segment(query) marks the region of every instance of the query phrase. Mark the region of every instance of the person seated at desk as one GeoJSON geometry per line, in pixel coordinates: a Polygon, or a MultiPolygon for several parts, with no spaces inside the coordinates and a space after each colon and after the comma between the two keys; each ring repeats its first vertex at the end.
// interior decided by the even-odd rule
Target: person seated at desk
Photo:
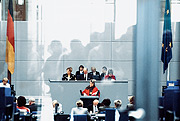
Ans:
{"type": "Polygon", "coordinates": [[[93,80],[90,80],[90,85],[86,87],[84,91],[83,92],[80,90],[81,91],[81,95],[88,96],[100,96],[100,91],[98,89],[95,85],[96,80],[95,79],[91,79],[93,80]]]}
{"type": "Polygon", "coordinates": [[[93,72],[90,72],[90,78],[93,79],[100,80],[100,74],[98,71],[97,72],[95,67],[91,67],[91,71],[93,72]]]}
{"type": "Polygon", "coordinates": [[[92,114],[98,113],[100,104],[99,105],[99,100],[96,99],[92,102],[94,103],[88,106],[88,111],[91,115],[92,114]]]}
{"type": "Polygon", "coordinates": [[[31,114],[33,111],[37,111],[38,106],[35,104],[35,99],[34,98],[30,98],[29,100],[29,104],[28,109],[29,107],[31,114]]]}
{"type": "Polygon", "coordinates": [[[116,80],[116,78],[113,74],[113,70],[111,69],[108,70],[108,75],[105,76],[105,80],[116,80]]]}
{"type": "Polygon", "coordinates": [[[115,108],[119,110],[122,104],[122,101],[120,100],[115,100],[114,102],[115,108]]]}
{"type": "Polygon", "coordinates": [[[87,108],[83,108],[83,101],[80,100],[76,102],[76,106],[78,107],[72,108],[71,113],[72,114],[88,114],[88,112],[87,108]]]}
{"type": "Polygon", "coordinates": [[[122,101],[120,100],[115,100],[114,103],[116,109],[115,114],[115,121],[119,121],[120,117],[120,113],[121,109],[120,108],[122,104],[122,101]]]}
{"type": "Polygon", "coordinates": [[[72,80],[76,80],[76,79],[75,75],[71,73],[72,71],[72,67],[69,67],[66,69],[67,73],[65,74],[63,74],[62,80],[69,80],[67,81],[72,80]]]}
{"type": "Polygon", "coordinates": [[[53,107],[53,111],[54,115],[56,113],[61,113],[62,111],[62,104],[61,104],[56,100],[55,99],[52,103],[53,107]]]}
{"type": "Polygon", "coordinates": [[[104,80],[105,77],[107,72],[107,67],[103,66],[105,67],[102,67],[102,72],[100,76],[101,80],[104,80]]]}
{"type": "Polygon", "coordinates": [[[2,83],[0,83],[0,87],[5,87],[10,88],[10,84],[8,82],[8,78],[3,78],[2,83]]]}
{"type": "Polygon", "coordinates": [[[90,76],[90,74],[88,72],[88,68],[84,68],[83,70],[83,74],[80,75],[80,80],[86,80],[86,81],[91,79],[90,76]]]}
{"type": "Polygon", "coordinates": [[[103,112],[103,114],[106,108],[112,108],[110,106],[111,102],[109,98],[106,99],[105,99],[101,102],[100,106],[101,105],[99,108],[99,112],[103,112]]]}
{"type": "Polygon", "coordinates": [[[83,72],[84,66],[82,65],[79,66],[79,71],[76,71],[76,77],[78,81],[80,79],[80,75],[84,73],[83,72]]]}
{"type": "Polygon", "coordinates": [[[17,108],[20,112],[20,115],[27,115],[25,114],[30,113],[30,109],[26,107],[25,106],[26,102],[26,98],[23,96],[19,96],[17,100],[17,105],[18,103],[17,108]]]}
{"type": "Polygon", "coordinates": [[[133,96],[132,95],[129,99],[129,104],[127,104],[127,109],[130,110],[134,110],[135,108],[135,104],[134,106],[135,102],[134,104],[135,97],[133,96]]]}
{"type": "Polygon", "coordinates": [[[80,100],[76,102],[76,106],[78,107],[72,108],[71,113],[71,117],[70,121],[73,121],[74,118],[73,117],[74,114],[89,114],[88,111],[88,109],[87,108],[83,108],[83,101],[80,100]]]}

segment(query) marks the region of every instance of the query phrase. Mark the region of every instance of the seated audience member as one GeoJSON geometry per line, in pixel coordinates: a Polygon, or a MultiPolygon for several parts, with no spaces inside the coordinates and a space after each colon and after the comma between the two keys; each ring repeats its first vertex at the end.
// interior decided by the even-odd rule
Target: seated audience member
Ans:
{"type": "Polygon", "coordinates": [[[133,96],[132,95],[129,99],[129,104],[127,105],[127,109],[130,110],[134,110],[135,109],[134,100],[135,97],[133,96]]]}
{"type": "MultiPolygon", "coordinates": [[[[97,80],[93,79],[91,80],[90,81],[90,85],[86,87],[84,91],[80,93],[82,94],[80,95],[89,96],[100,96],[100,92],[96,86],[95,85],[95,81],[97,80]]],[[[81,90],[80,89],[80,91],[81,91],[81,90]]]]}
{"type": "Polygon", "coordinates": [[[88,68],[84,68],[83,70],[83,74],[80,75],[80,80],[87,80],[85,81],[90,80],[90,74],[88,72],[88,68]]]}
{"type": "Polygon", "coordinates": [[[35,104],[35,99],[34,98],[30,98],[29,101],[29,107],[28,107],[30,110],[32,114],[33,111],[37,111],[38,106],[35,104]]]}
{"type": "Polygon", "coordinates": [[[108,99],[104,99],[101,103],[101,106],[99,108],[99,112],[101,112],[105,111],[106,108],[112,108],[110,106],[111,102],[109,98],[106,98],[108,99]]]}
{"type": "Polygon", "coordinates": [[[100,80],[100,74],[98,71],[97,72],[95,67],[91,67],[91,71],[93,72],[90,72],[90,78],[93,79],[100,80]]]}
{"type": "Polygon", "coordinates": [[[105,77],[107,72],[107,68],[105,67],[106,66],[102,67],[102,72],[100,78],[101,76],[101,80],[104,80],[105,77]]]}
{"type": "Polygon", "coordinates": [[[95,99],[93,102],[94,103],[88,106],[88,111],[90,114],[94,113],[92,114],[97,113],[98,113],[100,104],[99,105],[99,100],[95,99]]]}
{"type": "Polygon", "coordinates": [[[5,87],[10,88],[10,84],[8,82],[8,78],[3,78],[2,83],[0,83],[0,87],[5,87]]]}
{"type": "Polygon", "coordinates": [[[115,100],[114,103],[116,109],[120,109],[121,105],[122,105],[122,101],[120,100],[115,100]]]}
{"type": "Polygon", "coordinates": [[[113,74],[113,70],[111,69],[108,70],[108,75],[105,76],[105,80],[116,80],[116,78],[113,74]]]}
{"type": "Polygon", "coordinates": [[[115,113],[115,121],[119,121],[120,117],[120,111],[121,109],[120,108],[122,104],[122,101],[120,100],[115,100],[114,102],[116,110],[115,113]]]}
{"type": "Polygon", "coordinates": [[[76,79],[75,75],[71,73],[72,71],[72,67],[69,67],[66,69],[67,73],[65,74],[63,74],[62,80],[69,80],[67,81],[71,80],[75,80],[76,79]]]}
{"type": "Polygon", "coordinates": [[[23,96],[19,96],[17,100],[17,105],[18,103],[17,108],[20,112],[20,115],[27,115],[25,114],[30,113],[30,109],[26,107],[25,106],[26,102],[26,98],[23,96]]]}
{"type": "Polygon", "coordinates": [[[84,66],[82,65],[79,66],[79,71],[76,71],[76,77],[78,81],[80,79],[80,75],[84,73],[83,72],[84,66]]]}
{"type": "Polygon", "coordinates": [[[55,99],[52,103],[53,107],[53,113],[55,114],[56,113],[60,113],[62,110],[62,104],[61,104],[56,100],[55,99]]]}
{"type": "Polygon", "coordinates": [[[71,117],[70,121],[73,121],[73,115],[76,114],[80,114],[78,115],[83,114],[88,114],[88,109],[87,108],[83,108],[83,101],[80,100],[76,102],[76,106],[78,107],[72,108],[71,113],[71,117]]]}

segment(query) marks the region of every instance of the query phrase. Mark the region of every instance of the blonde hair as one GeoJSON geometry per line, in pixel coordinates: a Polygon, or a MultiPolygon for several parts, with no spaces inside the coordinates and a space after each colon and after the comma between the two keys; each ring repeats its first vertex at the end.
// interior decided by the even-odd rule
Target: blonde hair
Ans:
{"type": "Polygon", "coordinates": [[[55,104],[59,104],[60,103],[56,100],[55,99],[52,103],[53,107],[55,107],[55,104]]]}
{"type": "Polygon", "coordinates": [[[77,107],[83,107],[83,102],[84,101],[80,100],[76,102],[77,107]]]}
{"type": "Polygon", "coordinates": [[[8,78],[3,78],[3,82],[4,81],[8,82],[8,78]]]}
{"type": "Polygon", "coordinates": [[[122,101],[120,100],[115,100],[114,103],[116,107],[121,107],[122,103],[122,101]]]}
{"type": "Polygon", "coordinates": [[[134,104],[134,98],[136,97],[132,96],[129,98],[129,100],[130,104],[134,104]]]}

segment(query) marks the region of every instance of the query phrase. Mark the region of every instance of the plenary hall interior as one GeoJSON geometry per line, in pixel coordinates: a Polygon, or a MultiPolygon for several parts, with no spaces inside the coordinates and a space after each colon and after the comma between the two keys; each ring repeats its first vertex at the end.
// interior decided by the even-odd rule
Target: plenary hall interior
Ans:
{"type": "Polygon", "coordinates": [[[180,121],[180,20],[180,0],[0,0],[0,121],[180,121]]]}

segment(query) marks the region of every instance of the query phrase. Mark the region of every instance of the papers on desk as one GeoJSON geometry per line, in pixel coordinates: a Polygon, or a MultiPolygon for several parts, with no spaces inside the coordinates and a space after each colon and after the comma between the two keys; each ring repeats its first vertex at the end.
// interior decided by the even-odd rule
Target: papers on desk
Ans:
{"type": "Polygon", "coordinates": [[[104,119],[105,121],[105,114],[91,114],[90,117],[91,115],[91,120],[104,119]]]}
{"type": "Polygon", "coordinates": [[[96,114],[97,117],[105,117],[105,114],[96,114]]]}

